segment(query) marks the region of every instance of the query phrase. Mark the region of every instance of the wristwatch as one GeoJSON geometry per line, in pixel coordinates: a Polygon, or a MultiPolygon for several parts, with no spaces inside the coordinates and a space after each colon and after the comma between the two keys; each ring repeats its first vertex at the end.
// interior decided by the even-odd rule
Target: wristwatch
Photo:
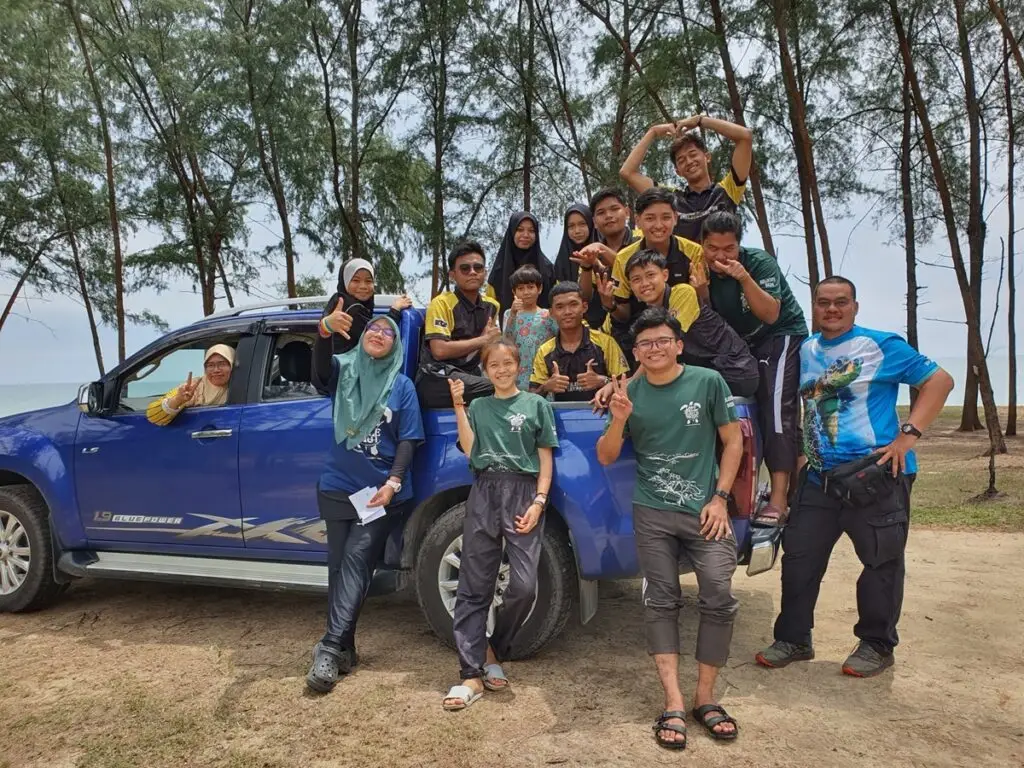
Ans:
{"type": "Polygon", "coordinates": [[[900,427],[901,434],[906,435],[911,435],[918,438],[922,437],[922,432],[916,428],[911,422],[905,422],[900,427]]]}
{"type": "Polygon", "coordinates": [[[730,496],[729,492],[721,489],[717,489],[713,495],[723,499],[727,503],[729,502],[730,496]]]}
{"type": "Polygon", "coordinates": [[[401,493],[402,487],[402,483],[389,478],[385,484],[393,490],[395,494],[401,493]]]}

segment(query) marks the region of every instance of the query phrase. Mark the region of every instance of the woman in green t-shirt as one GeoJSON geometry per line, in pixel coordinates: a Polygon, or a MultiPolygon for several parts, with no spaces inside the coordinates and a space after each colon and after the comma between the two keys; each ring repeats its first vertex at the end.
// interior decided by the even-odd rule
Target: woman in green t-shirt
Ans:
{"type": "Polygon", "coordinates": [[[542,396],[518,390],[519,349],[513,342],[503,339],[484,347],[481,354],[482,369],[495,387],[495,395],[474,399],[466,412],[463,381],[448,379],[457,420],[460,447],[468,456],[475,478],[466,506],[459,577],[453,627],[462,683],[452,687],[442,702],[447,711],[463,710],[482,696],[484,689],[496,691],[509,687],[499,660],[507,659],[535,601],[544,512],[552,477],[552,449],[558,446],[552,407],[542,396]],[[503,544],[510,565],[509,580],[496,613],[490,644],[487,639],[487,621],[502,558],[503,544]]]}

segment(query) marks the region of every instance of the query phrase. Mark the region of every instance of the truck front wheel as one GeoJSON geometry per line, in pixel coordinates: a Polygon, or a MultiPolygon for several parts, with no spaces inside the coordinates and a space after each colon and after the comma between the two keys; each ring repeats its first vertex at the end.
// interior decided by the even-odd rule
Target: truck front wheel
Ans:
{"type": "MultiPolygon", "coordinates": [[[[441,515],[430,527],[421,543],[417,554],[415,577],[419,603],[432,630],[450,646],[454,646],[452,624],[462,553],[461,549],[465,502],[460,502],[441,515]]],[[[518,637],[512,655],[514,659],[530,657],[562,631],[569,618],[576,575],[574,561],[567,537],[558,525],[548,519],[543,536],[541,556],[538,571],[538,589],[533,610],[518,637]]],[[[493,626],[495,611],[500,605],[503,593],[508,584],[508,563],[504,556],[495,587],[495,594],[488,620],[488,633],[493,626]]]]}
{"type": "Polygon", "coordinates": [[[17,612],[41,608],[57,597],[65,586],[55,581],[53,571],[53,550],[51,546],[47,506],[37,491],[29,486],[0,486],[0,612],[17,612]]]}

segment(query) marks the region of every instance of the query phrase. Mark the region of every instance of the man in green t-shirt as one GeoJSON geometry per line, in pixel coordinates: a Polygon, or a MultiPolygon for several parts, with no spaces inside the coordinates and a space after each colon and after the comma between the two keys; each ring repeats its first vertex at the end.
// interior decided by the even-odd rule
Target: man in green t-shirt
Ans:
{"type": "Polygon", "coordinates": [[[693,715],[715,740],[736,739],[737,723],[714,701],[714,686],[718,671],[727,661],[738,602],[731,593],[731,579],[736,567],[736,545],[728,513],[728,499],[742,457],[742,435],[728,387],[721,375],[712,370],[677,363],[685,343],[679,322],[661,307],[643,311],[632,326],[635,354],[645,374],[618,386],[609,403],[610,416],[604,433],[597,443],[597,459],[605,466],[617,460],[626,439],[632,440],[636,458],[637,476],[633,499],[633,521],[640,569],[644,580],[643,598],[648,652],[653,655],[665,694],[665,709],[655,725],[657,742],[666,748],[683,749],[686,738],[684,701],[678,680],[680,586],[678,579],[680,553],[686,556],[698,578],[700,620],[696,652],[698,674],[693,715]],[[716,438],[721,438],[723,449],[719,467],[715,465],[716,438]]]}
{"type": "Polygon", "coordinates": [[[731,212],[712,212],[704,221],[702,231],[703,253],[710,270],[710,281],[703,291],[714,309],[749,345],[753,354],[761,363],[757,399],[765,462],[771,476],[771,497],[769,503],[759,514],[757,521],[776,524],[785,519],[790,478],[795,471],[798,456],[799,386],[799,349],[808,332],[804,314],[775,258],[763,250],[740,246],[741,220],[731,212]]]}

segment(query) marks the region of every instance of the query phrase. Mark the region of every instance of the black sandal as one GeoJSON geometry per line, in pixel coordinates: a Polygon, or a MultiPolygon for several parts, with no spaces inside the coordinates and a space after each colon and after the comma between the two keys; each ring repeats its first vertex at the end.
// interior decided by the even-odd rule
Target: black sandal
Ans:
{"type": "Polygon", "coordinates": [[[735,719],[728,715],[725,709],[717,704],[709,704],[704,706],[693,708],[692,713],[697,720],[707,731],[711,737],[717,740],[728,741],[735,740],[738,735],[738,724],[735,719]],[[714,730],[715,726],[723,723],[731,723],[735,729],[731,732],[723,733],[714,730]],[[712,712],[718,713],[717,716],[705,719],[712,712]]]}
{"type": "Polygon", "coordinates": [[[306,684],[312,690],[318,693],[328,693],[332,691],[341,676],[349,673],[353,662],[351,654],[347,651],[340,651],[319,641],[313,648],[313,663],[306,677],[306,684]]]}
{"type": "Polygon", "coordinates": [[[687,742],[687,729],[685,723],[686,712],[682,711],[664,711],[652,727],[655,733],[655,737],[658,744],[663,748],[677,750],[682,750],[686,748],[687,742]],[[682,736],[683,740],[667,740],[661,735],[661,731],[670,731],[682,736]],[[683,724],[667,723],[666,721],[673,718],[683,720],[683,724]]]}

